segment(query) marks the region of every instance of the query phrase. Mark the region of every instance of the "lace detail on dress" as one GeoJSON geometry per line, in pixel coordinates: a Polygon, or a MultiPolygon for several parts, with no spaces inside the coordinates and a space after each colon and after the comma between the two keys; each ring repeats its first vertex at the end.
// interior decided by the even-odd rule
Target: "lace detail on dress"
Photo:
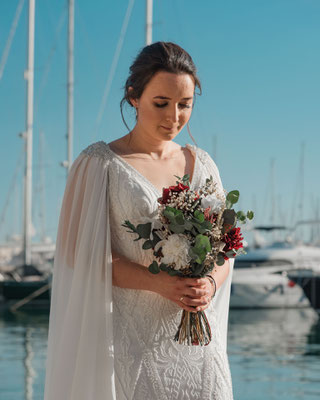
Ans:
{"type": "MultiPolygon", "coordinates": [[[[231,376],[226,352],[221,344],[222,340],[218,324],[217,314],[212,303],[206,311],[211,327],[213,338],[211,343],[206,347],[180,345],[173,340],[181,318],[182,309],[174,303],[153,292],[113,287],[114,367],[115,365],[117,399],[126,400],[233,400],[231,376]]],[[[152,250],[142,250],[142,241],[134,241],[132,235],[121,225],[127,219],[136,225],[140,218],[153,215],[158,205],[159,191],[133,167],[114,153],[104,141],[99,141],[87,147],[83,153],[89,156],[95,156],[108,161],[108,187],[110,227],[112,248],[129,259],[147,267],[153,260],[152,250]]],[[[212,170],[208,153],[192,145],[186,144],[196,155],[191,187],[196,188],[203,184],[212,170]]]]}
{"type": "Polygon", "coordinates": [[[110,159],[110,156],[108,152],[108,145],[103,141],[99,141],[90,145],[81,152],[89,156],[92,156],[99,157],[103,159],[110,159]]]}
{"type": "MultiPolygon", "coordinates": [[[[174,303],[153,292],[121,288],[113,286],[114,314],[114,333],[116,385],[117,394],[121,399],[140,400],[233,400],[231,378],[227,356],[222,346],[216,311],[212,303],[206,312],[211,325],[213,336],[212,342],[206,347],[180,345],[173,340],[181,318],[182,309],[174,303]]],[[[151,216],[157,208],[157,199],[160,193],[155,190],[153,185],[106,146],[102,146],[89,152],[100,155],[101,148],[108,153],[110,158],[109,169],[110,226],[112,246],[117,252],[142,265],[148,266],[153,260],[152,250],[147,251],[143,250],[141,241],[133,241],[133,237],[121,224],[127,219],[136,224],[143,216],[151,216]]],[[[191,145],[186,145],[197,154],[191,185],[194,189],[203,184],[208,176],[206,156],[201,150],[191,145]]]]}

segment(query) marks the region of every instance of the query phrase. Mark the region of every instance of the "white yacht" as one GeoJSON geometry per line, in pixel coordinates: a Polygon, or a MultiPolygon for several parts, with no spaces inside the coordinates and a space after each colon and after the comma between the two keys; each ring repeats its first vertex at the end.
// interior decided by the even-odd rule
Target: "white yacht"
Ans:
{"type": "Polygon", "coordinates": [[[320,247],[294,244],[283,241],[284,242],[276,242],[270,245],[255,249],[248,250],[247,254],[243,255],[236,259],[231,290],[230,308],[285,308],[310,307],[310,304],[301,287],[288,277],[288,272],[298,269],[306,269],[316,271],[320,271],[320,247]]]}

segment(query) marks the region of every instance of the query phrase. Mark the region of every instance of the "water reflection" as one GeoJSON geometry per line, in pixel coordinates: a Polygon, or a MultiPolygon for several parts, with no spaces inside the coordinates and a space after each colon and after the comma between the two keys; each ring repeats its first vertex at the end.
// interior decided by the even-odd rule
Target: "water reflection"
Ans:
{"type": "MultiPolygon", "coordinates": [[[[297,310],[231,310],[229,320],[228,350],[233,382],[235,400],[263,400],[278,399],[285,400],[308,399],[320,399],[320,323],[318,317],[313,310],[308,308],[297,310]]],[[[28,313],[21,312],[14,314],[0,314],[0,387],[1,399],[10,400],[42,400],[43,396],[48,325],[48,313],[28,313]]]]}
{"type": "Polygon", "coordinates": [[[320,398],[320,323],[317,314],[310,308],[305,309],[255,310],[231,310],[230,315],[230,321],[228,341],[229,356],[234,388],[235,400],[265,400],[281,398],[283,400],[308,399],[320,398]]]}
{"type": "Polygon", "coordinates": [[[43,399],[44,372],[46,351],[47,335],[48,315],[39,313],[26,313],[20,312],[13,314],[7,312],[0,314],[0,387],[1,399],[11,400],[38,400],[43,399]]]}

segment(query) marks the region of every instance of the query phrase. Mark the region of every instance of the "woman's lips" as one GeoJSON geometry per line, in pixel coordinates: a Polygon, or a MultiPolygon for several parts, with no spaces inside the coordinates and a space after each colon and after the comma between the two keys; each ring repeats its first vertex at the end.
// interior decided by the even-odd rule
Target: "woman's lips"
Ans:
{"type": "Polygon", "coordinates": [[[163,128],[170,131],[174,129],[173,128],[169,128],[162,126],[161,127],[163,128]]]}

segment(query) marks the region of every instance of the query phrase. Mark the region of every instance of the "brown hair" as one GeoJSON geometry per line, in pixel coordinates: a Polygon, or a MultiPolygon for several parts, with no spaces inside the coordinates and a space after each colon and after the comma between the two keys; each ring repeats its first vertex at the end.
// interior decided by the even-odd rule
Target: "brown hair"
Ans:
{"type": "MultiPolygon", "coordinates": [[[[129,131],[130,130],[124,119],[123,112],[123,106],[126,101],[133,108],[129,97],[136,98],[140,98],[147,84],[157,72],[162,71],[178,74],[185,73],[189,74],[194,78],[195,88],[198,87],[201,95],[202,92],[200,80],[197,76],[197,69],[190,55],[185,50],[175,43],[159,41],[144,47],[139,53],[130,67],[130,74],[123,88],[124,90],[124,96],[120,103],[120,110],[123,121],[129,131]],[[132,88],[129,94],[130,85],[132,88]]],[[[188,126],[188,131],[193,141],[193,139],[188,126]]]]}

